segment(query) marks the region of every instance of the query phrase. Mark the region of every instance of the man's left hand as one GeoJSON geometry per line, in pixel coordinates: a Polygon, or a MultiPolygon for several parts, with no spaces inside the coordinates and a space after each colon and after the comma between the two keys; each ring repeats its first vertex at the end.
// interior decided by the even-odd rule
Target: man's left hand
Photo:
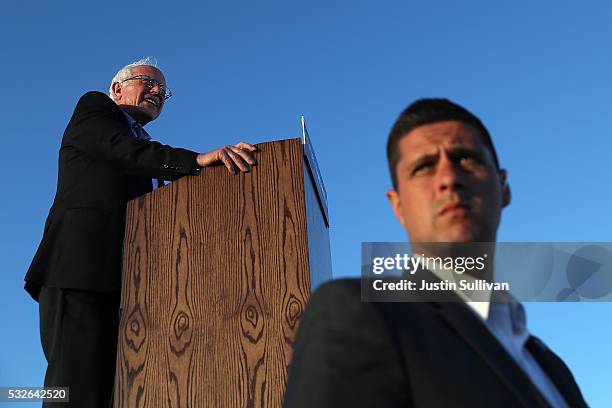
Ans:
{"type": "Polygon", "coordinates": [[[256,161],[251,153],[257,151],[256,147],[243,141],[235,145],[227,145],[208,153],[202,153],[197,156],[197,162],[199,166],[204,167],[210,166],[220,162],[222,162],[231,174],[236,174],[237,171],[246,172],[250,172],[250,167],[256,165],[256,161]]]}

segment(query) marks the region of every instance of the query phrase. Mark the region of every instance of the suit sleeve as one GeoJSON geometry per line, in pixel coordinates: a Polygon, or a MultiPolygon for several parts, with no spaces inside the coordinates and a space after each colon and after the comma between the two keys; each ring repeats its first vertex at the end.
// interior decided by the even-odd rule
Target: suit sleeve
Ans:
{"type": "Polygon", "coordinates": [[[323,285],[312,296],[304,314],[294,346],[294,350],[285,397],[285,408],[308,407],[386,407],[410,407],[408,382],[402,369],[397,349],[374,303],[361,303],[359,280],[338,280],[323,285]]]}
{"type": "Polygon", "coordinates": [[[153,141],[147,141],[134,138],[130,128],[122,118],[120,110],[107,96],[100,92],[87,92],[79,101],[64,137],[64,146],[73,146],[78,150],[97,159],[112,162],[128,174],[172,180],[185,175],[198,173],[199,169],[196,160],[198,153],[180,148],[176,148],[153,141]]]}

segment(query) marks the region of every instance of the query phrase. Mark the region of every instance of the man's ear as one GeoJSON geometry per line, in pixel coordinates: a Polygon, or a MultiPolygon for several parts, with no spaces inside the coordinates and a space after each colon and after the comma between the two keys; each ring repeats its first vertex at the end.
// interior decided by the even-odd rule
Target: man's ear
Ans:
{"type": "Polygon", "coordinates": [[[402,208],[401,201],[399,195],[397,191],[391,189],[386,192],[386,194],[396,218],[401,225],[406,229],[402,208]]]}
{"type": "Polygon", "coordinates": [[[121,99],[122,94],[121,93],[122,89],[121,88],[121,84],[118,82],[114,82],[111,87],[113,95],[112,98],[113,99],[117,102],[119,102],[121,99]]]}
{"type": "Polygon", "coordinates": [[[511,190],[508,182],[507,175],[507,170],[503,169],[500,170],[500,175],[502,191],[502,208],[506,207],[510,204],[511,200],[511,190]]]}

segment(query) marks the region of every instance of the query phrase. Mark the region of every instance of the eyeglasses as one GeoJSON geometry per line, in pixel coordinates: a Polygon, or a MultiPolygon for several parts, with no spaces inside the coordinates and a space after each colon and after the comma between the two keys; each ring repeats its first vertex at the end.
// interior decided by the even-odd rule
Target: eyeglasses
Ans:
{"type": "Polygon", "coordinates": [[[160,91],[160,95],[166,100],[172,96],[172,92],[165,85],[146,75],[138,75],[131,77],[124,80],[120,81],[122,83],[131,80],[140,80],[149,90],[157,86],[160,91]]]}

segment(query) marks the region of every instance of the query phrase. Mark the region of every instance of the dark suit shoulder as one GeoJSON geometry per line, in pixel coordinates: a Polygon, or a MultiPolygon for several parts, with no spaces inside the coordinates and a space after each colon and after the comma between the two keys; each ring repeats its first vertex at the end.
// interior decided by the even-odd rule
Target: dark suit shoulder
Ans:
{"type": "Polygon", "coordinates": [[[328,281],[319,286],[315,292],[314,291],[311,297],[311,301],[315,300],[324,302],[335,301],[339,301],[338,296],[345,298],[349,298],[360,297],[360,279],[356,278],[344,278],[342,279],[337,279],[328,281]]]}
{"type": "Polygon", "coordinates": [[[112,111],[117,114],[120,113],[120,109],[112,99],[108,95],[103,93],[99,91],[89,91],[82,95],[76,105],[75,112],[83,110],[100,109],[112,111]]]}
{"type": "Polygon", "coordinates": [[[110,97],[106,94],[102,92],[98,91],[88,91],[80,97],[79,102],[91,102],[95,101],[100,102],[114,103],[110,97]]]}
{"type": "Polygon", "coordinates": [[[361,279],[341,279],[328,282],[320,286],[312,295],[300,324],[299,332],[294,345],[294,350],[285,397],[285,408],[350,406],[355,407],[388,407],[405,406],[409,399],[405,374],[400,365],[400,355],[374,303],[361,302],[361,279]]]}
{"type": "Polygon", "coordinates": [[[377,314],[384,315],[390,315],[412,313],[421,314],[428,311],[427,316],[431,311],[431,302],[425,302],[416,295],[407,294],[402,298],[404,302],[378,302],[362,300],[362,284],[371,285],[370,279],[363,280],[359,278],[345,278],[343,279],[331,280],[321,285],[312,295],[309,302],[309,308],[316,308],[320,307],[324,309],[334,306],[341,309],[343,314],[347,314],[347,308],[354,311],[361,310],[361,314],[366,309],[371,310],[377,314]]]}
{"type": "Polygon", "coordinates": [[[384,323],[387,319],[382,315],[386,312],[381,308],[379,303],[362,301],[361,294],[361,278],[347,278],[325,282],[310,297],[304,317],[309,323],[321,324],[326,321],[326,326],[341,330],[347,329],[355,325],[373,324],[384,330],[384,323]]]}
{"type": "MultiPolygon", "coordinates": [[[[374,294],[372,288],[374,283],[382,280],[378,278],[344,278],[325,282],[311,296],[318,302],[333,303],[341,303],[350,299],[356,299],[365,303],[380,305],[386,304],[391,305],[407,304],[411,305],[431,303],[428,298],[422,296],[419,291],[409,292],[403,292],[399,295],[387,291],[374,294]]],[[[387,283],[401,283],[402,277],[391,276],[383,279],[387,283]]]]}
{"type": "Polygon", "coordinates": [[[353,338],[353,342],[362,342],[363,347],[373,349],[397,344],[398,338],[423,338],[423,332],[439,325],[439,320],[435,318],[438,312],[438,308],[436,302],[424,302],[415,295],[411,300],[390,302],[377,302],[362,300],[362,283],[368,286],[368,280],[356,279],[343,279],[330,281],[320,286],[312,295],[306,309],[302,322],[305,331],[326,332],[330,334],[347,336],[351,333],[359,333],[358,337],[353,338]]]}
{"type": "Polygon", "coordinates": [[[354,325],[362,323],[366,320],[378,320],[376,315],[370,304],[362,303],[360,297],[360,279],[340,279],[330,281],[323,284],[312,294],[308,302],[302,322],[303,327],[315,326],[319,329],[330,330],[335,331],[340,330],[344,330],[354,325]]]}

